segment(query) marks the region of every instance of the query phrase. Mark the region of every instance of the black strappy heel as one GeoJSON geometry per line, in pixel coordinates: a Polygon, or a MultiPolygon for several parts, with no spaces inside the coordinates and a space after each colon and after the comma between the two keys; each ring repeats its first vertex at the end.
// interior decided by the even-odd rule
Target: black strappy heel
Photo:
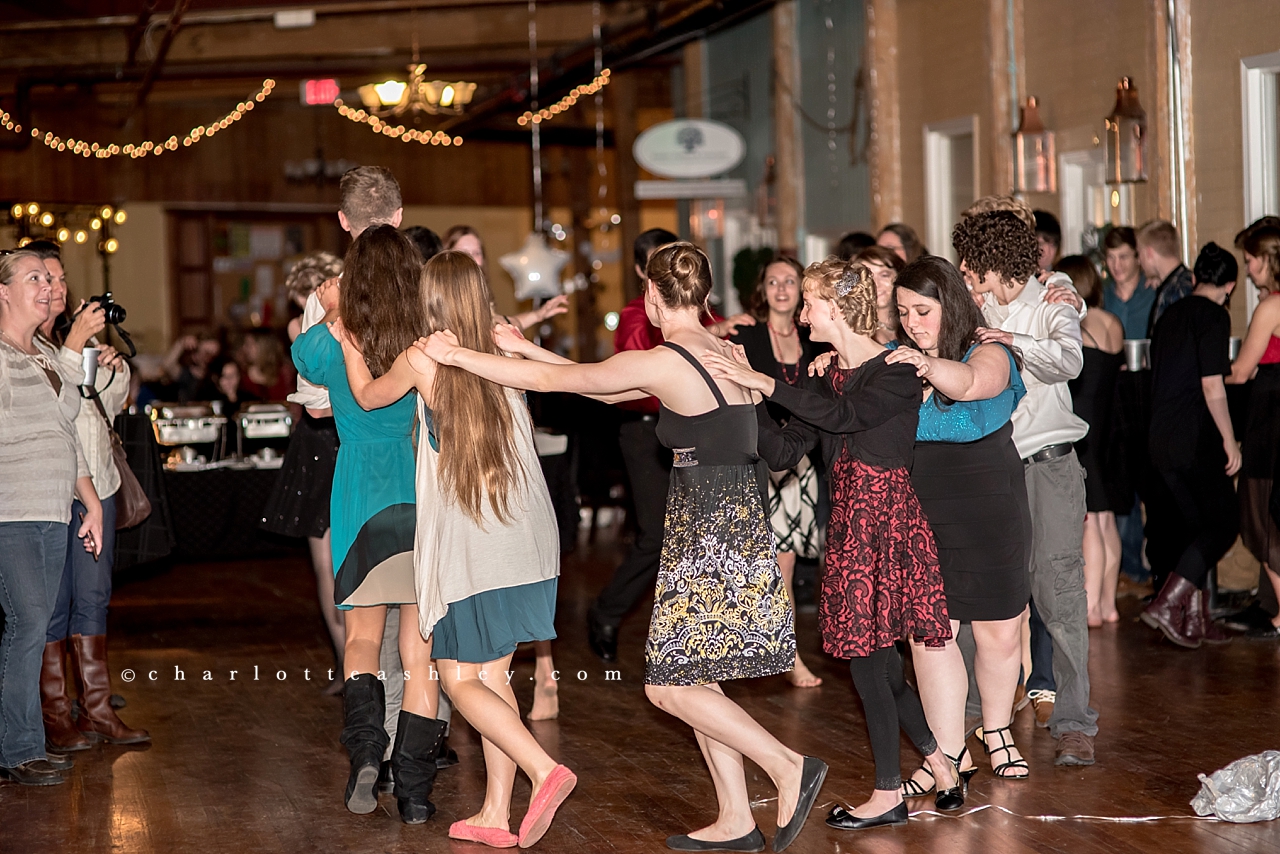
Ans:
{"type": "MultiPolygon", "coordinates": [[[[927,789],[912,778],[905,779],[902,784],[903,798],[915,798],[928,796],[937,790],[936,781],[927,761],[919,769],[925,772],[933,782],[927,789]]],[[[957,757],[952,757],[944,753],[944,757],[950,761],[955,768],[962,785],[966,787],[971,779],[978,773],[978,766],[960,772],[959,767],[968,753],[968,748],[965,744],[957,757]]]]}
{"type": "MultiPolygon", "coordinates": [[[[1003,751],[1006,757],[1011,756],[1012,750],[1016,745],[1011,738],[1007,739],[1004,734],[1010,732],[1010,725],[996,730],[984,730],[984,748],[989,756],[995,753],[1003,751]],[[985,743],[985,738],[991,735],[999,735],[1001,744],[995,747],[991,747],[985,743]]],[[[1001,779],[1012,780],[1026,780],[1029,776],[1029,765],[1024,758],[1010,760],[993,766],[993,774],[1001,779]],[[1008,771],[1026,770],[1025,774],[1008,773],[1008,771]]]]}

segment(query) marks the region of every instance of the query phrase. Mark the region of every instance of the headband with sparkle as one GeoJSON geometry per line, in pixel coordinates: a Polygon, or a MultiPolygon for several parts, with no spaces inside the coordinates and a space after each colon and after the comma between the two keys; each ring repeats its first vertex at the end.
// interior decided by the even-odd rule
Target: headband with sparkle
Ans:
{"type": "Polygon", "coordinates": [[[834,288],[838,297],[844,297],[849,294],[859,279],[858,270],[856,266],[849,266],[834,288]]]}

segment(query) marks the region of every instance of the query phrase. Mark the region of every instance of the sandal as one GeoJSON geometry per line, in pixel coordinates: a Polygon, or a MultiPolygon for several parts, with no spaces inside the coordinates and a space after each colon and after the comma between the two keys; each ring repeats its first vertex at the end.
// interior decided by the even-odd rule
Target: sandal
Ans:
{"type": "MultiPolygon", "coordinates": [[[[1011,737],[1006,739],[1005,733],[1010,732],[1010,725],[996,730],[985,730],[984,735],[984,749],[989,756],[1001,751],[1005,753],[1006,758],[1012,755],[1012,751],[1016,746],[1011,737]],[[986,744],[985,738],[991,735],[999,735],[1001,744],[993,748],[986,744]]],[[[998,765],[993,764],[993,774],[1001,779],[1012,780],[1026,780],[1029,776],[1029,763],[1023,758],[1006,761],[998,765]],[[1011,773],[1022,770],[1027,773],[1011,773]]]]}
{"type": "MultiPolygon", "coordinates": [[[[911,777],[902,782],[903,798],[913,798],[924,797],[935,792],[937,788],[935,779],[926,761],[919,769],[929,776],[931,783],[927,789],[911,777]]],[[[953,757],[943,754],[955,767],[961,781],[966,787],[978,770],[977,766],[960,772],[959,767],[968,753],[967,745],[964,745],[958,757],[953,757]]]]}
{"type": "Polygon", "coordinates": [[[962,747],[960,754],[956,757],[946,756],[952,762],[956,768],[961,780],[967,785],[972,778],[977,774],[979,769],[975,763],[975,767],[965,770],[959,770],[964,758],[969,754],[967,744],[962,747]]]}

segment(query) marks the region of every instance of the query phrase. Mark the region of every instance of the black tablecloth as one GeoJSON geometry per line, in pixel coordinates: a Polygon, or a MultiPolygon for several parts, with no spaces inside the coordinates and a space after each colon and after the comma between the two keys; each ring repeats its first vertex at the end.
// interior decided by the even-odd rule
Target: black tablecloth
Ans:
{"type": "Polygon", "coordinates": [[[279,474],[278,470],[240,470],[216,469],[196,472],[165,471],[164,478],[176,540],[174,557],[185,560],[204,560],[276,556],[293,552],[301,545],[301,540],[279,537],[259,529],[263,510],[279,474]]]}
{"type": "Polygon", "coordinates": [[[279,470],[240,470],[218,469],[194,472],[177,472],[164,470],[150,421],[145,415],[121,415],[116,418],[115,426],[125,447],[129,463],[152,503],[153,513],[141,526],[117,532],[116,570],[169,557],[187,561],[271,557],[291,553],[302,546],[302,541],[276,536],[259,529],[263,509],[279,474],[279,470]]]}

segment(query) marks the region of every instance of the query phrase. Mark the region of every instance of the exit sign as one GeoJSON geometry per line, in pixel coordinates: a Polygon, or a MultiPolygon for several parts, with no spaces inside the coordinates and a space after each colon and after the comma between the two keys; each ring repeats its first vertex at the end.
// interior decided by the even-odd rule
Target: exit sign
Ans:
{"type": "Polygon", "coordinates": [[[300,81],[300,100],[303,105],[330,105],[339,97],[340,91],[337,79],[327,78],[329,79],[315,79],[300,81]]]}

